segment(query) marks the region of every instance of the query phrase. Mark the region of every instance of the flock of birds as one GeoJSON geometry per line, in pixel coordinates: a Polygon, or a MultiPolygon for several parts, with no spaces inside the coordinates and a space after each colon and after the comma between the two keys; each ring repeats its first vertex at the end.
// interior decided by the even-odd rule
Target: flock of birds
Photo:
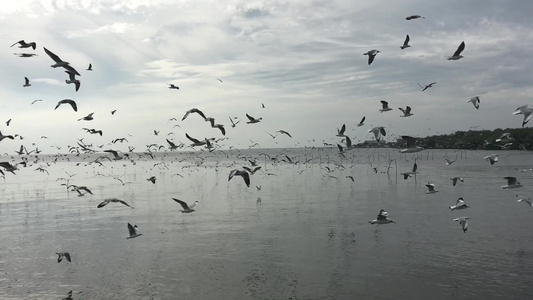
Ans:
{"type": "MultiPolygon", "coordinates": [[[[134,155],[154,158],[153,151],[158,151],[165,148],[169,151],[187,148],[186,143],[177,143],[165,137],[166,145],[147,145],[147,150],[142,154],[134,153],[135,147],[128,146],[129,153],[123,153],[114,149],[98,150],[91,144],[84,144],[83,139],[77,140],[77,146],[69,147],[69,152],[76,155],[103,152],[101,156],[90,163],[102,165],[104,160],[115,161],[129,161],[134,163],[134,155]]],[[[209,124],[210,128],[216,129],[222,136],[221,138],[207,137],[197,138],[185,133],[185,137],[191,142],[188,146],[192,148],[199,147],[203,150],[212,152],[220,147],[218,143],[226,139],[226,126],[216,122],[215,118],[206,116],[204,112],[197,108],[192,108],[185,112],[181,120],[185,122],[189,116],[196,115],[209,124]]],[[[69,79],[65,79],[65,84],[73,84],[76,92],[81,88],[80,73],[66,61],[45,47],[44,51],[53,61],[52,68],[63,68],[69,79]]],[[[252,165],[230,170],[228,177],[229,182],[236,176],[241,177],[248,188],[251,184],[251,176],[261,169],[255,161],[249,160],[252,165]]],[[[347,152],[356,148],[346,133],[346,124],[343,124],[335,136],[343,139],[337,145],[339,156],[345,157],[347,152]]],[[[425,149],[416,145],[416,137],[404,135],[400,137],[405,141],[406,147],[400,150],[401,153],[415,153],[425,149]]],[[[5,172],[15,173],[19,164],[26,166],[30,164],[27,158],[20,163],[0,162],[0,175],[5,177],[5,172]]],[[[533,109],[525,105],[515,109],[514,115],[523,114],[522,128],[526,125],[533,115],[533,109]]],[[[368,222],[377,225],[396,223],[389,216],[387,211],[380,209],[377,218],[368,222]]],[[[181,208],[181,213],[193,213],[199,201],[189,204],[177,198],[172,198],[181,208]]],[[[79,196],[92,193],[87,187],[73,185],[67,180],[63,184],[68,190],[77,192],[79,196]]],[[[57,102],[54,110],[64,106],[70,107],[74,112],[78,112],[78,105],[74,99],[63,99],[57,102]]],[[[120,204],[133,209],[135,208],[125,201],[115,198],[108,198],[98,204],[96,208],[102,208],[112,203],[120,204]]],[[[368,130],[375,138],[378,143],[387,133],[384,126],[377,126],[368,130]]],[[[137,225],[127,224],[128,234],[127,239],[132,239],[142,236],[137,225]]],[[[508,176],[504,178],[508,183],[501,188],[510,189],[523,187],[515,177],[508,176]]],[[[464,58],[461,53],[466,49],[464,40],[452,55],[446,59],[454,61],[464,58]]],[[[461,196],[455,204],[449,207],[451,211],[468,209],[469,207],[461,196]]],[[[17,45],[19,48],[36,50],[36,43],[20,40],[10,47],[17,45]]],[[[452,220],[459,222],[463,231],[467,232],[469,216],[462,216],[452,220]]],[[[373,63],[380,51],[374,49],[364,53],[368,58],[368,66],[373,63]]],[[[250,125],[262,122],[263,118],[246,114],[246,123],[250,125]]],[[[398,108],[402,113],[401,117],[407,118],[414,115],[410,106],[398,108]]],[[[16,153],[20,155],[39,154],[39,149],[29,151],[22,145],[16,153]]],[[[411,171],[401,173],[405,180],[417,174],[417,165],[416,160],[411,171]]],[[[276,138],[278,134],[292,139],[292,135],[288,131],[280,129],[273,134],[267,132],[272,138],[276,138]]],[[[285,154],[283,159],[269,157],[272,162],[298,163],[285,154]]],[[[393,110],[387,101],[382,100],[379,112],[385,113],[393,110]]],[[[99,129],[83,127],[85,133],[103,136],[103,131],[99,129]]],[[[59,264],[64,258],[71,263],[71,255],[67,252],[57,252],[59,264]]],[[[426,185],[428,189],[427,194],[434,194],[438,192],[434,183],[428,182],[426,185]]],[[[479,110],[480,96],[475,96],[466,102],[473,103],[475,108],[479,110]]],[[[498,155],[494,154],[484,158],[492,165],[498,161],[498,155]]],[[[517,195],[519,202],[524,202],[533,207],[532,202],[530,198],[517,195]]],[[[232,129],[242,121],[236,117],[229,116],[232,129]]],[[[88,122],[94,119],[94,112],[77,120],[88,122]]],[[[410,36],[406,35],[405,41],[400,49],[410,48],[410,36]]],[[[32,53],[14,53],[19,57],[29,58],[38,54],[32,53]]],[[[110,144],[122,143],[127,142],[127,138],[123,137],[114,139],[110,144]]],[[[464,181],[462,177],[451,177],[453,186],[464,181]]],[[[7,138],[12,140],[19,135],[3,135],[0,131],[0,141],[7,138]]],[[[426,85],[419,85],[423,91],[433,87],[437,83],[433,82],[426,85]]],[[[32,86],[29,78],[25,76],[23,87],[28,88],[32,86]]],[[[356,127],[365,126],[366,117],[363,117],[356,127]]],[[[417,15],[406,17],[407,21],[424,17],[417,15]]],[[[168,89],[179,90],[177,85],[170,83],[168,89]]],[[[36,170],[47,173],[45,166],[41,165],[36,170]]],[[[154,184],[157,178],[153,176],[146,180],[154,184]]],[[[446,165],[450,165],[455,162],[446,157],[446,165]]],[[[93,67],[90,63],[85,71],[93,71],[93,67]]],[[[160,131],[154,130],[154,135],[158,135],[160,131]]],[[[168,121],[178,121],[175,117],[168,121]]],[[[508,140],[509,135],[501,137],[508,140]]],[[[112,110],[111,115],[115,114],[116,110],[112,110]]],[[[5,123],[9,126],[11,119],[5,123]]],[[[125,184],[120,178],[114,178],[120,181],[125,184]]],[[[220,78],[216,78],[219,82],[223,82],[220,78]]],[[[251,148],[258,143],[252,143],[251,148]]],[[[354,182],[354,177],[348,176],[354,182]]],[[[262,103],[261,108],[266,108],[262,103]]],[[[33,104],[40,100],[34,100],[33,104]]],[[[97,147],[103,149],[103,145],[97,147]]],[[[255,186],[259,190],[261,186],[255,186]]]]}

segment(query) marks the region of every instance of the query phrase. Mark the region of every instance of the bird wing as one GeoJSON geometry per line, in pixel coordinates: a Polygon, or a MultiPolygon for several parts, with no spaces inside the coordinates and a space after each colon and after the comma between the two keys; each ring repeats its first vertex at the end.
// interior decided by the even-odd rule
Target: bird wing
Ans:
{"type": "Polygon", "coordinates": [[[434,191],[434,185],[432,184],[426,184],[426,188],[427,186],[429,191],[434,191]]]}
{"type": "Polygon", "coordinates": [[[407,34],[404,42],[404,46],[407,46],[410,40],[409,34],[408,36],[407,34]]]}
{"type": "Polygon", "coordinates": [[[25,83],[26,85],[29,84],[29,79],[27,77],[23,77],[25,78],[25,83]]]}
{"type": "Polygon", "coordinates": [[[362,125],[364,122],[366,118],[366,116],[364,116],[360,122],[359,124],[362,125]]]}
{"type": "Polygon", "coordinates": [[[411,172],[416,173],[417,169],[417,163],[415,162],[413,166],[413,171],[411,172]]]}
{"type": "Polygon", "coordinates": [[[512,185],[516,184],[517,179],[514,177],[505,177],[503,178],[508,180],[508,185],[512,185]]]}
{"type": "Polygon", "coordinates": [[[17,42],[10,46],[11,47],[15,46],[17,44],[22,44],[20,45],[25,44],[25,41],[23,40],[21,40],[17,42]]]}
{"type": "Polygon", "coordinates": [[[412,137],[408,136],[402,136],[401,135],[402,139],[406,140],[407,144],[407,148],[411,148],[415,147],[416,139],[412,137]]]}
{"type": "Polygon", "coordinates": [[[343,135],[346,129],[346,127],[344,123],[339,131],[338,130],[339,135],[343,135]]]}
{"type": "Polygon", "coordinates": [[[197,113],[201,116],[202,116],[203,119],[206,120],[206,117],[203,112],[198,109],[194,108],[190,110],[192,111],[191,112],[197,113]]]}
{"type": "Polygon", "coordinates": [[[388,108],[388,102],[383,100],[379,101],[382,103],[382,108],[384,109],[388,108]]]}
{"type": "Polygon", "coordinates": [[[370,65],[373,61],[375,57],[375,54],[370,54],[369,52],[368,57],[368,65],[370,65]]]}
{"type": "Polygon", "coordinates": [[[58,56],[47,49],[48,48],[43,47],[46,54],[50,57],[56,62],[58,63],[63,61],[58,57],[58,56]]]}
{"type": "Polygon", "coordinates": [[[380,133],[384,136],[386,136],[386,132],[384,128],[385,127],[379,127],[379,129],[380,133]]]}
{"type": "Polygon", "coordinates": [[[255,121],[255,118],[251,117],[250,115],[246,114],[247,118],[251,121],[255,121]]]}
{"type": "Polygon", "coordinates": [[[459,56],[464,49],[465,49],[465,45],[464,40],[459,46],[455,53],[454,52],[453,56],[459,56]]]}
{"type": "Polygon", "coordinates": [[[225,128],[222,126],[224,125],[218,124],[213,127],[215,127],[219,129],[224,136],[225,136],[225,128]]]}
{"type": "Polygon", "coordinates": [[[250,179],[249,174],[245,171],[241,171],[239,175],[243,178],[245,183],[246,183],[247,187],[251,186],[250,185],[250,179]]]}
{"type": "Polygon", "coordinates": [[[167,143],[172,147],[176,147],[174,143],[167,139],[166,138],[167,143]]]}
{"type": "Polygon", "coordinates": [[[186,119],[190,112],[191,111],[187,111],[184,116],[183,115],[182,121],[186,119]]]}
{"type": "Polygon", "coordinates": [[[184,210],[188,210],[190,209],[187,203],[178,199],[175,198],[171,198],[182,206],[184,210]]]}
{"type": "Polygon", "coordinates": [[[101,208],[107,205],[108,203],[109,205],[109,200],[105,199],[107,200],[105,200],[99,204],[98,204],[97,208],[101,208]]]}
{"type": "Polygon", "coordinates": [[[186,137],[194,143],[200,143],[200,141],[196,139],[191,137],[186,133],[186,137]]]}
{"type": "Polygon", "coordinates": [[[339,144],[337,144],[339,151],[340,152],[342,153],[343,151],[343,147],[339,144]]]}
{"type": "Polygon", "coordinates": [[[64,255],[67,260],[67,261],[71,262],[71,258],[69,253],[67,252],[65,252],[64,255]]]}
{"type": "Polygon", "coordinates": [[[409,114],[411,110],[410,106],[406,106],[406,114],[409,114]]]}
{"type": "Polygon", "coordinates": [[[134,227],[129,223],[128,222],[127,228],[128,226],[128,231],[130,236],[135,235],[136,231],[134,227]]]}
{"type": "Polygon", "coordinates": [[[351,148],[352,144],[351,140],[347,135],[346,138],[346,144],[347,148],[351,148]]]}

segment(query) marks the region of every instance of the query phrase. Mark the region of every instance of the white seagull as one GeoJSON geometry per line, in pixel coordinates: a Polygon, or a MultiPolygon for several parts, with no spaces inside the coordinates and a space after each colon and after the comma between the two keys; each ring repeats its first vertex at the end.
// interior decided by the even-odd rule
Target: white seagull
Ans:
{"type": "Polygon", "coordinates": [[[388,102],[383,100],[379,101],[382,103],[382,107],[379,111],[382,113],[383,112],[390,111],[393,109],[388,107],[388,102]]]}
{"type": "Polygon", "coordinates": [[[410,176],[411,178],[413,174],[417,174],[418,173],[417,170],[417,163],[415,162],[414,164],[411,172],[407,172],[401,173],[399,174],[403,175],[405,180],[407,180],[410,176]]]}
{"type": "Polygon", "coordinates": [[[460,177],[459,177],[456,176],[449,179],[452,180],[452,185],[455,186],[456,186],[457,182],[457,181],[464,182],[464,179],[460,177]]]}
{"type": "Polygon", "coordinates": [[[362,54],[364,55],[368,55],[368,65],[370,65],[374,60],[375,56],[379,53],[381,53],[379,52],[381,51],[373,49],[375,50],[371,50],[365,53],[362,54]]]}
{"type": "Polygon", "coordinates": [[[426,184],[426,186],[428,189],[428,191],[426,191],[426,194],[433,194],[438,192],[440,191],[435,190],[435,184],[428,182],[428,184],[426,184]]]}
{"type": "Polygon", "coordinates": [[[396,222],[391,219],[388,219],[388,214],[385,210],[381,209],[376,219],[369,221],[370,224],[383,224],[394,223],[396,222]]]}
{"type": "Polygon", "coordinates": [[[344,133],[346,129],[346,125],[344,123],[341,127],[341,129],[338,129],[337,127],[337,135],[335,136],[341,137],[345,137],[344,133]]]}
{"type": "Polygon", "coordinates": [[[248,188],[250,185],[250,178],[248,172],[244,170],[240,170],[234,169],[229,174],[229,176],[228,181],[229,181],[235,176],[241,176],[248,188]]]}
{"type": "Polygon", "coordinates": [[[460,55],[463,50],[465,49],[465,45],[464,40],[459,46],[453,55],[454,56],[450,56],[446,58],[449,60],[458,60],[464,57],[461,55],[460,55]]]}
{"type": "Polygon", "coordinates": [[[133,207],[128,204],[124,201],[116,198],[109,198],[107,199],[106,199],[102,202],[99,204],[98,204],[97,208],[101,208],[112,202],[115,203],[120,203],[133,209],[133,207]]]}
{"type": "Polygon", "coordinates": [[[401,138],[405,140],[407,143],[406,148],[399,151],[402,153],[413,153],[422,151],[424,148],[417,146],[416,145],[416,138],[408,136],[401,136],[401,138]]]}
{"type": "Polygon", "coordinates": [[[498,154],[492,154],[484,157],[485,160],[489,160],[490,164],[493,165],[494,163],[498,161],[498,154]]]}
{"type": "Polygon", "coordinates": [[[532,117],[533,113],[533,108],[528,108],[527,104],[523,106],[519,107],[513,113],[513,115],[523,114],[524,116],[524,118],[522,124],[522,129],[526,123],[527,124],[532,117]]]}
{"type": "Polygon", "coordinates": [[[199,204],[199,201],[196,201],[191,205],[190,206],[185,202],[181,200],[175,198],[171,198],[182,206],[183,210],[179,210],[183,213],[191,213],[195,211],[193,208],[198,204],[199,204]]]}
{"type": "Polygon", "coordinates": [[[468,221],[466,221],[470,219],[469,217],[462,216],[464,217],[460,217],[452,220],[455,221],[459,221],[460,224],[464,233],[466,233],[468,226],[468,221]]]}
{"type": "Polygon", "coordinates": [[[503,178],[506,179],[508,183],[507,185],[501,186],[504,189],[519,188],[523,186],[517,181],[516,177],[514,177],[509,176],[503,178]]]}
{"type": "Polygon", "coordinates": [[[499,138],[494,141],[497,143],[507,143],[511,142],[512,143],[515,139],[509,135],[512,134],[508,132],[504,132],[499,138]]]}
{"type": "Polygon", "coordinates": [[[370,133],[371,131],[374,135],[377,141],[379,142],[381,138],[381,136],[386,136],[386,132],[384,128],[385,127],[375,127],[369,130],[370,133]]]}
{"type": "Polygon", "coordinates": [[[472,97],[469,101],[468,99],[467,103],[470,102],[473,104],[476,109],[479,109],[480,100],[479,96],[474,96],[476,97],[472,97]]]}
{"type": "Polygon", "coordinates": [[[457,199],[456,205],[450,206],[449,208],[451,211],[456,210],[469,208],[469,206],[465,203],[463,198],[461,197],[457,199]]]}
{"type": "Polygon", "coordinates": [[[530,197],[527,197],[516,194],[518,195],[515,195],[521,199],[516,200],[518,201],[516,202],[523,202],[527,204],[533,208],[533,202],[532,202],[530,197]]]}
{"type": "Polygon", "coordinates": [[[130,235],[127,239],[135,238],[142,235],[141,233],[140,235],[137,225],[132,226],[129,222],[127,226],[128,227],[129,235],[130,235]]]}
{"type": "Polygon", "coordinates": [[[401,108],[399,108],[402,112],[404,114],[400,116],[402,117],[408,117],[414,115],[411,113],[411,109],[410,106],[406,106],[406,108],[405,109],[401,108]]]}
{"type": "Polygon", "coordinates": [[[408,36],[407,34],[405,40],[403,44],[400,48],[403,49],[410,47],[412,47],[408,44],[410,40],[409,34],[408,36]]]}

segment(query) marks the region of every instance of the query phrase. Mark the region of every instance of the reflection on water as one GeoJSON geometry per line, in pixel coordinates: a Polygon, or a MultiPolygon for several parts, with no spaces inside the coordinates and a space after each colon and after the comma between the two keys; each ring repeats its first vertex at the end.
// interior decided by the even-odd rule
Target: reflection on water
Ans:
{"type": "Polygon", "coordinates": [[[500,152],[500,161],[493,166],[483,159],[487,152],[427,151],[405,155],[393,150],[353,150],[344,158],[338,156],[335,149],[283,150],[296,165],[281,161],[281,150],[158,155],[154,160],[134,156],[135,162],[119,161],[88,164],[98,156],[80,157],[42,158],[37,164],[20,169],[16,175],[8,173],[0,188],[0,271],[0,299],[63,299],[71,289],[73,299],[414,299],[429,297],[436,299],[527,299],[533,296],[530,279],[533,275],[533,209],[516,201],[515,194],[533,195],[533,172],[521,172],[515,169],[533,166],[533,155],[527,152],[500,152]],[[250,189],[240,180],[227,181],[229,170],[248,164],[254,157],[262,168],[252,176],[250,189]],[[377,225],[367,224],[383,207],[397,224],[377,225]],[[525,187],[515,190],[502,190],[505,176],[516,176],[525,187]],[[172,197],[191,203],[199,201],[194,213],[182,214],[172,197]],[[88,187],[94,193],[81,196],[60,184],[71,184],[88,187]],[[114,202],[100,209],[98,205],[104,198],[119,198],[129,203],[135,210],[114,202]],[[447,208],[462,196],[471,208],[452,212],[447,208]],[[466,235],[452,219],[464,215],[471,217],[466,235]],[[405,181],[399,173],[411,170],[415,157],[418,163],[418,175],[405,181]],[[138,225],[142,236],[128,240],[127,222],[138,225]],[[70,252],[73,261],[57,263],[57,252],[70,252]],[[440,193],[425,195],[427,181],[435,182],[440,193]],[[460,175],[465,181],[453,187],[449,179],[460,175]],[[445,166],[444,154],[458,162],[445,166]],[[43,165],[50,175],[34,170],[43,165]],[[156,176],[155,185],[146,179],[156,176]]]}

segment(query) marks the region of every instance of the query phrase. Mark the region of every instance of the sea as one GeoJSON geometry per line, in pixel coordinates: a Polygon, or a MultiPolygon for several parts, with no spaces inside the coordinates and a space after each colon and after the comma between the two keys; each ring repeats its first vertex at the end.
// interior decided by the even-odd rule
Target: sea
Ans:
{"type": "Polygon", "coordinates": [[[305,300],[322,299],[533,299],[533,209],[516,196],[533,197],[533,151],[426,150],[404,155],[396,149],[354,149],[339,155],[337,148],[300,148],[295,149],[258,149],[185,152],[133,153],[121,160],[110,160],[111,154],[105,152],[76,155],[2,156],[0,161],[23,162],[14,173],[4,171],[5,177],[0,179],[0,299],[280,299],[305,300]],[[249,188],[241,177],[227,177],[232,169],[254,168],[252,162],[261,168],[252,175],[249,188]],[[382,208],[395,223],[377,225],[370,223],[382,208]],[[194,213],[180,213],[181,207],[172,197],[191,204],[198,200],[194,213]],[[524,187],[503,190],[507,176],[515,177],[524,187]],[[134,208],[116,202],[97,209],[98,204],[107,198],[119,198],[134,208]],[[129,239],[127,223],[138,226],[141,236],[129,239]],[[463,216],[470,217],[466,233],[454,219],[463,216]],[[450,211],[460,196],[470,208],[450,211]],[[400,173],[411,171],[416,161],[418,173],[405,180],[400,173]],[[69,252],[72,261],[58,261],[58,252],[69,252]],[[499,159],[493,166],[483,157],[497,153],[499,159]],[[75,192],[72,185],[87,187],[93,194],[75,192]],[[435,183],[436,194],[426,194],[428,182],[435,183]],[[454,187],[450,178],[455,176],[465,179],[454,187]],[[456,161],[447,166],[444,156],[456,161]],[[155,184],[148,180],[154,175],[155,184]]]}

